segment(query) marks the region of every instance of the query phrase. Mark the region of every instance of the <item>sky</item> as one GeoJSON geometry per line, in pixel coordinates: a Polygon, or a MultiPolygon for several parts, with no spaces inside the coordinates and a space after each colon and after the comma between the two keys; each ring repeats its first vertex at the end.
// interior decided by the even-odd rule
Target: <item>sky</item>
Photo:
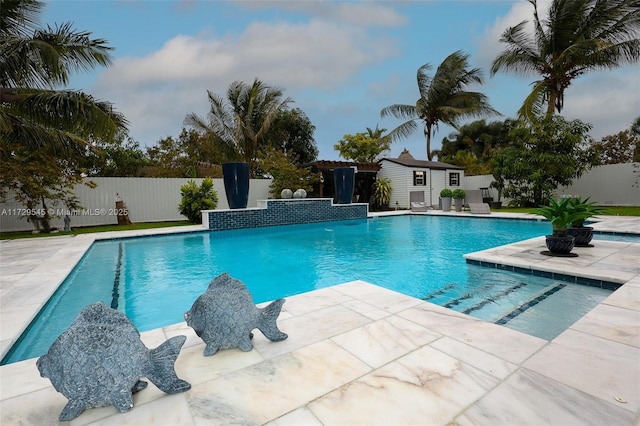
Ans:
{"type": "MultiPolygon", "coordinates": [[[[500,35],[508,27],[532,18],[532,6],[526,1],[447,0],[443,1],[231,1],[195,0],[161,1],[55,0],[46,2],[41,18],[43,26],[72,21],[75,29],[90,32],[92,37],[106,39],[113,49],[111,66],[72,76],[66,89],[79,90],[110,103],[129,120],[129,135],[143,147],[155,145],[160,139],[181,134],[184,118],[192,112],[205,117],[209,109],[207,90],[225,97],[230,83],[240,80],[250,84],[257,78],[266,84],[281,88],[285,96],[293,99],[292,107],[302,109],[316,128],[314,136],[319,152],[318,160],[343,160],[332,147],[346,134],[354,134],[378,126],[390,131],[402,122],[390,117],[380,118],[380,109],[393,104],[414,104],[418,98],[416,74],[419,67],[427,63],[432,65],[431,75],[448,55],[459,50],[469,54],[470,65],[483,71],[485,84],[467,89],[486,93],[491,104],[503,116],[486,117],[487,121],[515,117],[535,78],[501,73],[490,76],[491,61],[507,46],[499,42],[500,35]]],[[[566,91],[563,115],[568,119],[579,119],[592,125],[591,136],[596,139],[627,129],[640,112],[640,64],[634,64],[616,70],[596,71],[578,78],[566,91]]],[[[420,127],[411,137],[393,143],[388,157],[397,157],[405,148],[417,159],[426,159],[426,142],[420,127]]],[[[432,142],[432,149],[439,149],[443,138],[456,130],[441,124],[432,142]]],[[[538,0],[543,9],[549,0],[538,0]]]]}

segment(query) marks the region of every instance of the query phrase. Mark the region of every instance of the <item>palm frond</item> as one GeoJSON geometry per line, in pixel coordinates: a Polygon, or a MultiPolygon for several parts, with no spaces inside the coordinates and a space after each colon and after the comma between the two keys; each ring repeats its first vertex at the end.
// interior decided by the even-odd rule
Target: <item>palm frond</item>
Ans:
{"type": "Polygon", "coordinates": [[[381,118],[392,116],[398,119],[405,120],[418,118],[418,115],[416,111],[416,107],[412,105],[395,104],[386,107],[381,110],[381,118]]]}
{"type": "Polygon", "coordinates": [[[386,135],[390,140],[394,142],[403,139],[405,139],[410,136],[418,129],[418,125],[415,120],[410,120],[401,124],[391,131],[386,135]]]}

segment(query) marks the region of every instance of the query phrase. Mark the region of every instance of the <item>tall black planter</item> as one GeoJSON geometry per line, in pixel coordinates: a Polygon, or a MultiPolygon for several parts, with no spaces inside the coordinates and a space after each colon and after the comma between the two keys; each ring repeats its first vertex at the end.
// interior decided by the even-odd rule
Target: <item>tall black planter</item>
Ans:
{"type": "Polygon", "coordinates": [[[248,203],[249,183],[249,164],[240,162],[238,163],[222,163],[223,178],[227,200],[230,208],[235,209],[246,208],[248,203]]]}
{"type": "Polygon", "coordinates": [[[355,172],[353,168],[350,167],[334,168],[334,180],[336,195],[336,200],[338,204],[350,204],[352,201],[354,191],[355,179],[355,172]]]}

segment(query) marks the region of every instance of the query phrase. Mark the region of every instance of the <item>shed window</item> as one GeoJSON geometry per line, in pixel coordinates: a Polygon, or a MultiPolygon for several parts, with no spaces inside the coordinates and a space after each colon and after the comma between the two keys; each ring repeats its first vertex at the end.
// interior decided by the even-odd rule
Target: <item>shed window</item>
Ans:
{"type": "Polygon", "coordinates": [[[414,171],[413,174],[413,185],[416,186],[426,186],[426,172],[424,171],[414,171]]]}
{"type": "Polygon", "coordinates": [[[458,173],[450,173],[449,176],[449,186],[459,186],[460,184],[460,174],[458,173]]]}

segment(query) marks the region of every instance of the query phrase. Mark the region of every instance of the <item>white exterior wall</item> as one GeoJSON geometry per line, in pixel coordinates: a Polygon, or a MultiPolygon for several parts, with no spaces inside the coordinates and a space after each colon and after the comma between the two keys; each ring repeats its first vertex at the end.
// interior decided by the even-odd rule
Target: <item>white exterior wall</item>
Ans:
{"type": "MultiPolygon", "coordinates": [[[[180,187],[192,179],[182,178],[93,177],[85,179],[99,184],[94,190],[82,184],[76,186],[74,190],[82,206],[86,210],[71,218],[71,226],[83,226],[117,224],[117,216],[112,213],[115,208],[116,193],[124,201],[129,213],[129,217],[132,222],[144,222],[186,220],[178,211],[178,206],[181,200],[180,187]],[[96,210],[103,209],[104,214],[96,210]]],[[[14,201],[9,194],[6,203],[0,204],[0,232],[27,231],[33,229],[32,225],[15,213],[24,206],[14,201]]],[[[269,198],[269,187],[272,179],[251,179],[249,189],[248,207],[256,207],[258,200],[269,198]]],[[[217,209],[229,209],[222,179],[213,179],[218,198],[217,209]]],[[[63,218],[55,218],[50,222],[53,227],[64,228],[63,218]]],[[[63,208],[64,206],[47,202],[47,208],[63,208]]],[[[194,178],[199,186],[204,178],[194,178]]]]}
{"type": "Polygon", "coordinates": [[[390,179],[392,187],[390,197],[390,207],[395,207],[397,201],[400,207],[405,207],[409,205],[407,178],[406,167],[399,164],[384,160],[382,159],[381,168],[377,175],[383,178],[390,179]]]}
{"type": "Polygon", "coordinates": [[[392,186],[390,207],[394,207],[397,200],[399,208],[409,208],[410,202],[410,192],[417,191],[423,191],[425,195],[425,201],[427,205],[437,207],[439,203],[439,197],[440,191],[446,187],[451,189],[462,188],[464,183],[464,170],[435,170],[427,168],[406,166],[390,161],[382,160],[381,165],[381,169],[378,173],[378,176],[390,179],[392,186]],[[426,185],[415,186],[413,183],[413,171],[424,171],[426,176],[426,185]],[[460,173],[460,185],[456,187],[449,187],[449,173],[460,173]]]}

